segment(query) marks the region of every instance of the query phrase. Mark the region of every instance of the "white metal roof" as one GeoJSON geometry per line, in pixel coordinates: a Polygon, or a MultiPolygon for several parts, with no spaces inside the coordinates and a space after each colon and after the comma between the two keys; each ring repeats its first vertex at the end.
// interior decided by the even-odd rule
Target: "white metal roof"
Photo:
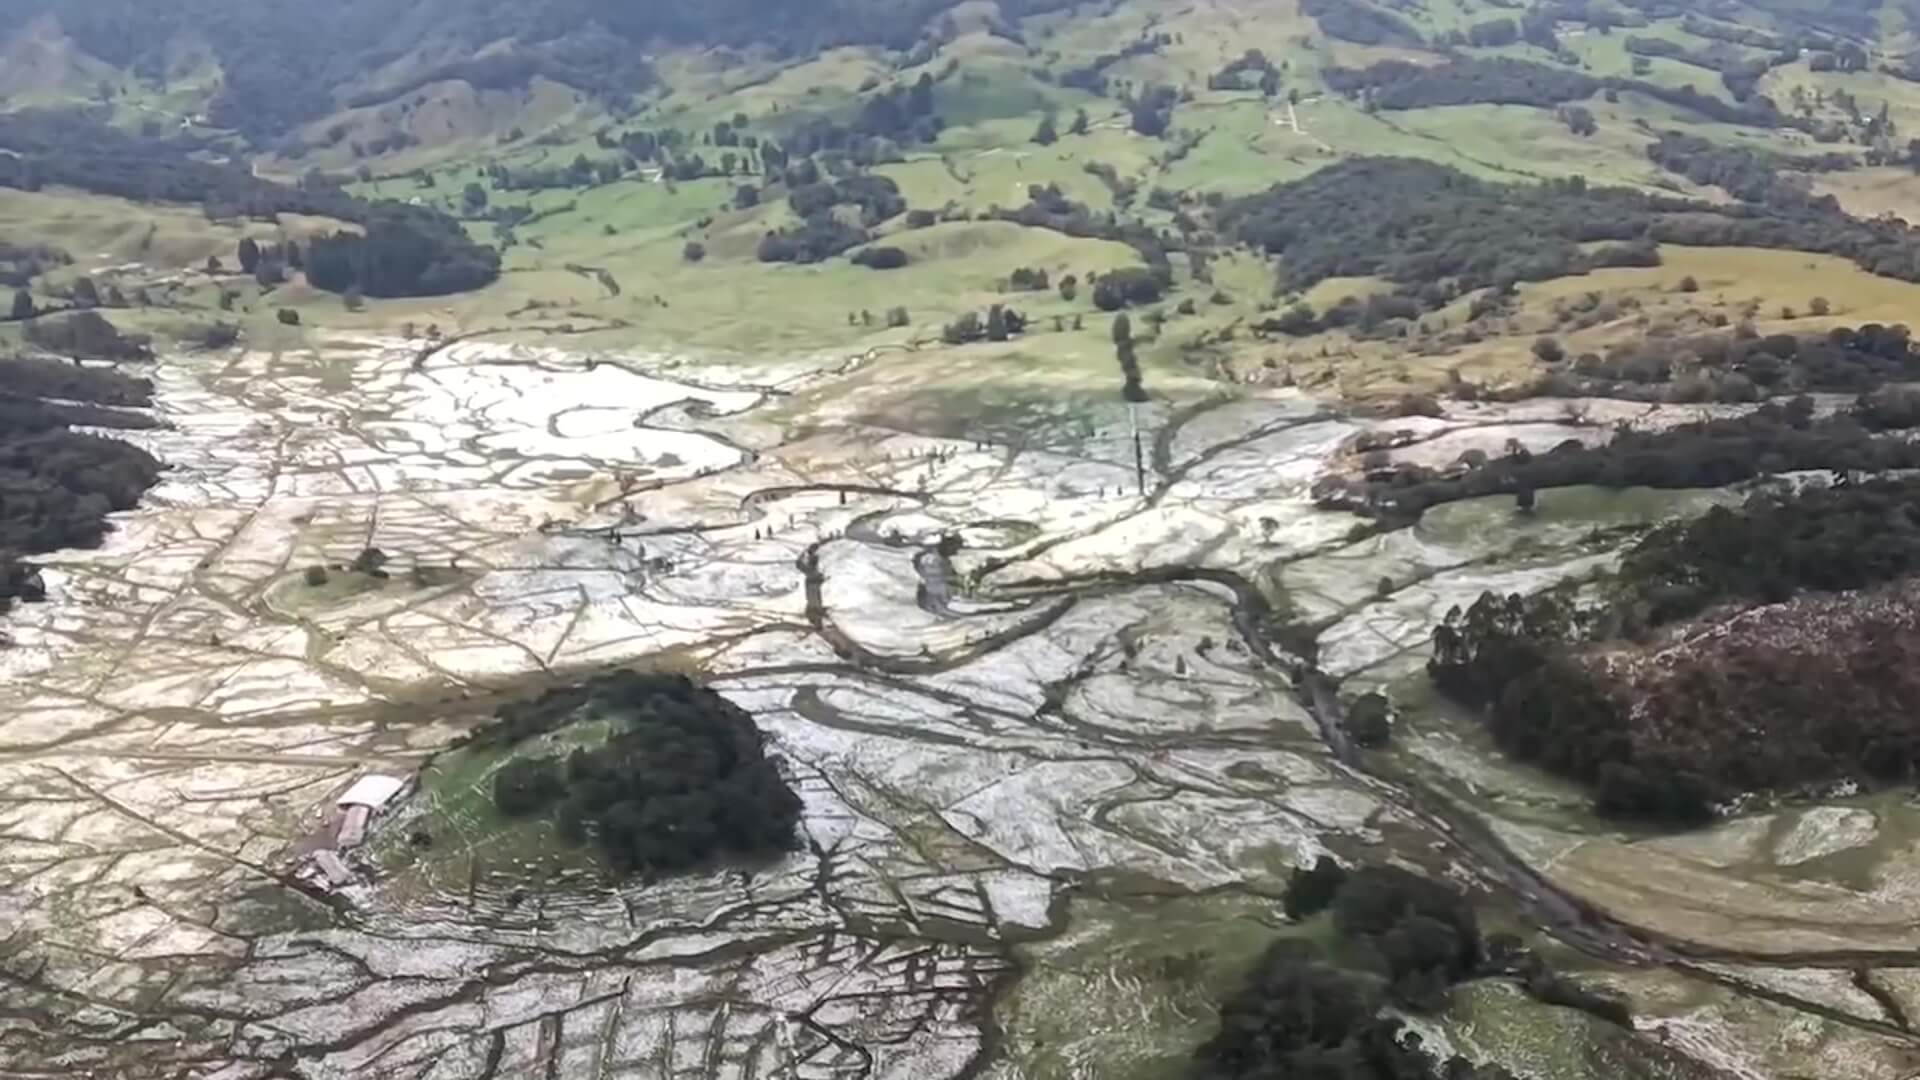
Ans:
{"type": "Polygon", "coordinates": [[[342,806],[359,805],[375,808],[381,807],[397,795],[406,786],[406,781],[399,778],[377,774],[369,774],[359,778],[337,798],[337,803],[342,806]]]}

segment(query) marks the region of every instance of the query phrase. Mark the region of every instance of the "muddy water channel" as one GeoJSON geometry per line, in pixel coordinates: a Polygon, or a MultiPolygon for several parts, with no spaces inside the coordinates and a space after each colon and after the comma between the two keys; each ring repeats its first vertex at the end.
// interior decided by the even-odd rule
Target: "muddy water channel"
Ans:
{"type": "MultiPolygon", "coordinates": [[[[338,341],[306,353],[164,360],[155,450],[176,469],[102,549],[50,558],[51,600],[12,617],[0,724],[0,1072],[231,1077],[1172,1077],[1211,1023],[1207,1003],[1286,928],[1275,904],[1291,868],[1321,855],[1406,862],[1476,887],[1493,921],[1542,935],[1562,961],[1633,998],[1639,1038],[1485,983],[1465,990],[1429,1040],[1552,1077],[1905,1075],[1920,992],[1920,944],[1899,916],[1919,878],[1913,809],[1894,795],[1759,811],[1685,837],[1624,835],[1586,816],[1580,795],[1500,760],[1466,718],[1428,700],[1419,671],[1430,625],[1486,589],[1531,590],[1604,568],[1637,525],[1706,509],[1726,493],[1550,491],[1526,520],[1500,502],[1454,504],[1391,534],[1312,506],[1309,490],[1367,425],[1298,395],[1154,406],[1142,477],[1122,407],[1061,417],[1018,440],[917,435],[826,407],[845,361],[720,368],[462,342],[425,360],[404,342],[338,341]],[[632,662],[695,670],[755,715],[805,803],[802,846],[782,859],[656,881],[616,881],[549,837],[503,830],[484,800],[488,772],[440,753],[502,700],[632,662]],[[301,845],[356,776],[413,774],[431,759],[419,791],[378,821],[349,885],[328,890],[298,876],[301,845]],[[1377,686],[1406,706],[1392,750],[1364,753],[1344,738],[1341,700],[1377,686]],[[388,577],[306,583],[308,566],[342,567],[371,546],[387,556],[388,577]]],[[[1522,403],[1429,422],[1408,455],[1567,437],[1556,403],[1522,403]]]]}

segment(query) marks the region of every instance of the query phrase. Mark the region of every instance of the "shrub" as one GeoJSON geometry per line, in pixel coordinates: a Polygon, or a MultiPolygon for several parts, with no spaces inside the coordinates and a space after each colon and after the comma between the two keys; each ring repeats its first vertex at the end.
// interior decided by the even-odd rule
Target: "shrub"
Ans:
{"type": "Polygon", "coordinates": [[[884,271],[897,269],[907,266],[910,260],[906,252],[898,247],[886,246],[876,246],[864,249],[851,257],[851,262],[870,269],[884,271]]]}

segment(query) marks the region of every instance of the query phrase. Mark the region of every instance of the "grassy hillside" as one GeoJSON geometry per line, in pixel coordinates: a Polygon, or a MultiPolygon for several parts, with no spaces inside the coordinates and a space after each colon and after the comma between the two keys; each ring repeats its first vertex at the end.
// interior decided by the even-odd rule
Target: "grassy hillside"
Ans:
{"type": "MultiPolygon", "coordinates": [[[[1635,9],[1510,7],[1446,0],[1377,8],[1360,0],[1049,3],[890,6],[889,18],[852,30],[845,3],[822,0],[751,30],[723,3],[704,21],[607,25],[605,43],[656,30],[642,70],[539,15],[563,4],[498,18],[487,4],[442,14],[446,37],[426,46],[414,13],[375,39],[354,7],[329,39],[367,62],[350,72],[316,69],[300,103],[271,105],[244,126],[261,172],[292,182],[315,169],[341,176],[359,196],[424,202],[462,217],[474,238],[504,249],[504,277],[477,294],[351,304],[300,285],[236,290],[241,308],[293,307],[309,324],[568,335],[582,344],[747,353],[838,350],[938,339],[945,323],[1001,302],[1030,317],[1022,351],[1040,365],[1110,359],[1109,320],[1084,284],[1070,300],[1056,285],[1153,261],[1137,244],[1001,220],[1041,188],[1133,227],[1173,238],[1165,295],[1143,308],[1142,362],[1166,378],[1303,382],[1384,393],[1481,374],[1498,382],[1527,370],[1531,338],[1559,321],[1553,305],[1598,289],[1629,303],[1660,295],[1707,321],[1722,309],[1764,322],[1840,286],[1796,280],[1823,260],[1772,253],[1668,251],[1661,270],[1618,271],[1523,289],[1502,323],[1483,325],[1471,341],[1442,341],[1469,316],[1465,299],[1391,341],[1339,332],[1279,340],[1248,332],[1300,298],[1321,309],[1379,287],[1338,279],[1290,296],[1252,252],[1216,246],[1201,265],[1177,240],[1220,199],[1247,195],[1356,156],[1418,157],[1504,184],[1571,178],[1729,204],[1727,189],[1658,165],[1647,150],[1670,131],[1780,166],[1778,176],[1863,214],[1920,212],[1908,141],[1920,132],[1920,84],[1906,78],[1911,31],[1895,12],[1825,16],[1775,0],[1651,18],[1635,9]],[[891,179],[910,211],[871,223],[868,243],[811,265],[759,261],[763,236],[802,224],[762,147],[816,145],[816,163],[891,179]],[[874,126],[877,99],[907,100],[924,79],[937,132],[874,126]],[[899,247],[909,264],[890,272],[862,269],[847,257],[871,246],[899,247]],[[1728,283],[1711,296],[1659,292],[1689,275],[1728,283]],[[1010,291],[1009,276],[1018,268],[1047,272],[1046,291],[1010,291]],[[1843,164],[1800,176],[1797,163],[1820,157],[1843,164]]],[[[219,105],[239,87],[231,37],[197,32],[187,4],[139,47],[106,32],[106,0],[59,9],[11,0],[16,16],[0,98],[8,109],[86,102],[128,130],[228,120],[219,105]]],[[[196,221],[193,210],[114,203],[104,216],[21,215],[11,230],[78,256],[35,288],[59,292],[99,255],[172,273],[231,247],[244,232],[279,238],[302,227],[196,221]]],[[[271,3],[246,19],[249,34],[304,24],[271,3]]],[[[1869,298],[1910,288],[1854,271],[1869,298]]]]}

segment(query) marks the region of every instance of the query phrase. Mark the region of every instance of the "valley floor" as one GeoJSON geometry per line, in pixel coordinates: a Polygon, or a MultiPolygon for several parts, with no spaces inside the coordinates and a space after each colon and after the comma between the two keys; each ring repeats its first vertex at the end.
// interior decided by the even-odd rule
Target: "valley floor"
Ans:
{"type": "MultiPolygon", "coordinates": [[[[1358,769],[1296,694],[1297,660],[1271,652],[1263,609],[1322,622],[1321,666],[1353,687],[1396,684],[1418,668],[1432,622],[1485,589],[1535,588],[1607,561],[1594,526],[1699,510],[1721,495],[1554,492],[1526,524],[1492,502],[1456,504],[1405,532],[1359,539],[1354,516],[1314,509],[1308,490],[1363,425],[1291,390],[1142,408],[1144,475],[1119,402],[1033,424],[1021,437],[907,431],[845,393],[885,382],[886,356],[719,368],[651,356],[593,357],[474,340],[431,350],[389,338],[325,338],[310,350],[163,358],[156,377],[164,429],[143,436],[173,470],[101,549],[46,558],[50,600],[15,612],[0,666],[0,1069],[23,1075],[368,1076],[987,1077],[1175,1076],[1212,1023],[1207,1006],[1273,935],[1288,871],[1326,851],[1399,859],[1492,887],[1514,921],[1544,921],[1607,964],[1593,974],[1629,993],[1653,1041],[1736,1075],[1904,1076],[1919,1040],[1884,1002],[1920,994],[1920,945],[1903,919],[1905,806],[1817,809],[1652,843],[1606,833],[1571,809],[1579,800],[1500,762],[1437,712],[1417,714],[1386,771],[1358,769]],[[331,894],[297,877],[297,851],[351,780],[370,772],[407,776],[498,704],[587,671],[637,662],[693,669],[755,715],[805,801],[802,849],[766,867],[614,885],[581,868],[554,869],[551,839],[507,830],[482,806],[486,775],[430,785],[377,826],[359,882],[331,894]],[[1689,884],[1684,897],[1617,868],[1652,859],[1689,884]],[[1635,926],[1568,913],[1563,888],[1629,915],[1635,926]],[[1788,955],[1754,956],[1753,918],[1788,955]],[[382,577],[347,568],[369,548],[386,556],[382,577]],[[1850,879],[1804,876],[1845,857],[1850,879]],[[432,834],[427,850],[403,853],[410,830],[432,834]]],[[[1431,1039],[1557,1077],[1618,1076],[1618,1038],[1570,1011],[1501,1003],[1491,984],[1465,994],[1431,1039]]],[[[1413,447],[1567,438],[1555,403],[1458,412],[1413,447]]],[[[1661,1050],[1636,1075],[1709,1075],[1661,1050]]]]}

